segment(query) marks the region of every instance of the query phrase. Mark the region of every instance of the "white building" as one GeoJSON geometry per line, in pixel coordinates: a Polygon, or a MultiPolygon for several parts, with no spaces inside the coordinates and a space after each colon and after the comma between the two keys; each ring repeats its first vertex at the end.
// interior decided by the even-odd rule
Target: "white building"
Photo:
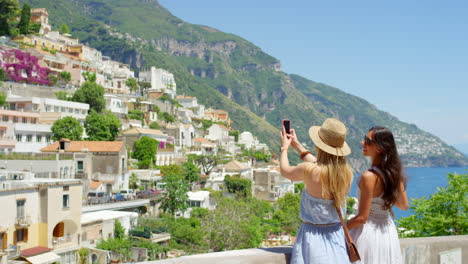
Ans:
{"type": "Polygon", "coordinates": [[[133,228],[137,225],[138,217],[138,213],[132,212],[115,211],[107,210],[85,213],[81,215],[81,228],[82,246],[86,247],[95,248],[97,243],[101,239],[108,239],[114,237],[114,226],[116,221],[119,221],[125,229],[125,233],[128,234],[128,231],[133,228]]]}
{"type": "Polygon", "coordinates": [[[258,139],[257,138],[253,136],[251,132],[245,131],[246,132],[242,132],[239,136],[238,144],[244,145],[246,149],[258,151],[262,151],[264,152],[269,150],[269,147],[265,144],[264,143],[260,143],[258,139]]]}
{"type": "Polygon", "coordinates": [[[173,74],[163,69],[159,69],[152,66],[149,70],[145,71],[141,71],[139,74],[139,80],[145,82],[151,83],[151,90],[163,92],[169,94],[174,99],[176,95],[176,83],[173,74]]]}
{"type": "Polygon", "coordinates": [[[89,104],[54,99],[34,97],[24,97],[13,95],[8,95],[7,101],[10,110],[29,112],[40,113],[39,123],[51,124],[57,120],[62,118],[68,116],[74,117],[82,123],[84,123],[89,110],[89,104]]]}
{"type": "Polygon", "coordinates": [[[119,116],[122,116],[128,114],[128,109],[127,104],[122,97],[110,94],[105,94],[104,97],[106,101],[106,109],[119,116]]]}
{"type": "Polygon", "coordinates": [[[212,126],[208,128],[208,136],[207,134],[206,138],[213,141],[219,141],[228,140],[229,136],[229,129],[223,125],[217,124],[213,124],[212,126]]]}
{"type": "Polygon", "coordinates": [[[191,213],[194,208],[198,208],[213,209],[210,205],[210,195],[209,191],[203,191],[191,192],[191,191],[187,193],[189,197],[188,199],[189,201],[189,207],[184,213],[183,217],[188,218],[190,217],[191,213]]]}
{"type": "Polygon", "coordinates": [[[287,193],[290,192],[294,192],[294,183],[288,179],[281,176],[280,172],[278,167],[274,168],[263,168],[255,169],[253,172],[254,183],[253,188],[254,189],[253,194],[257,199],[273,202],[276,201],[287,193]]]}
{"type": "Polygon", "coordinates": [[[131,70],[129,65],[118,62],[111,60],[108,56],[103,56],[102,61],[99,68],[102,72],[104,80],[102,85],[105,87],[106,92],[110,93],[129,94],[131,89],[126,85],[126,81],[130,78],[134,78],[134,72],[131,70]]]}
{"type": "Polygon", "coordinates": [[[82,205],[82,186],[80,180],[39,180],[5,180],[0,185],[0,204],[2,204],[2,211],[0,219],[1,252],[9,254],[0,254],[1,263],[8,263],[12,260],[26,259],[30,263],[50,263],[57,262],[73,264],[77,262],[77,251],[80,246],[80,238],[81,228],[80,221],[82,205]]]}
{"type": "Polygon", "coordinates": [[[199,105],[196,97],[186,96],[176,96],[176,99],[184,108],[189,109],[192,111],[194,117],[201,119],[203,119],[205,114],[205,106],[200,104],[199,105]]]}

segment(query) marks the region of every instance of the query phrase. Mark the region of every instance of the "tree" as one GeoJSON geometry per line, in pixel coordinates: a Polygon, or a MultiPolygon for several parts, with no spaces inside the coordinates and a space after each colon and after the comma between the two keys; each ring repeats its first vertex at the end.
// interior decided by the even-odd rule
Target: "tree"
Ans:
{"type": "Polygon", "coordinates": [[[68,26],[66,25],[68,24],[62,24],[59,30],[60,33],[63,34],[69,34],[70,32],[70,30],[68,26]]]}
{"type": "Polygon", "coordinates": [[[80,248],[78,251],[79,264],[88,264],[89,262],[89,249],[87,248],[80,248]]]}
{"type": "Polygon", "coordinates": [[[105,108],[104,88],[100,85],[96,84],[95,82],[87,81],[81,87],[81,88],[76,91],[72,97],[72,101],[86,103],[90,105],[90,110],[94,109],[98,113],[102,112],[105,108]]]}
{"type": "Polygon", "coordinates": [[[10,35],[15,34],[13,24],[15,21],[19,9],[18,2],[17,0],[0,0],[0,36],[6,35],[10,35]]]}
{"type": "Polygon", "coordinates": [[[83,72],[82,75],[84,78],[86,82],[88,82],[95,83],[97,79],[96,74],[96,73],[87,72],[83,72]]]}
{"type": "Polygon", "coordinates": [[[24,4],[21,11],[21,15],[20,20],[18,24],[19,33],[23,35],[25,35],[29,34],[29,28],[31,12],[31,8],[28,4],[24,4]]]}
{"type": "Polygon", "coordinates": [[[97,113],[93,108],[90,113],[86,118],[85,128],[88,136],[88,140],[93,141],[114,141],[116,137],[120,131],[121,124],[119,119],[112,113],[108,111],[101,113],[97,113]]]}
{"type": "Polygon", "coordinates": [[[71,97],[67,92],[63,91],[59,91],[55,93],[56,98],[59,100],[70,101],[71,99],[71,97]]]}
{"type": "Polygon", "coordinates": [[[302,221],[299,216],[300,204],[300,196],[292,193],[288,193],[283,197],[279,198],[277,202],[278,210],[275,211],[273,215],[273,219],[277,221],[281,229],[294,234],[297,232],[302,221]]]}
{"type": "Polygon", "coordinates": [[[175,117],[170,114],[166,112],[163,112],[159,114],[159,117],[163,120],[169,123],[171,123],[175,122],[175,117]]]}
{"type": "Polygon", "coordinates": [[[192,162],[201,167],[202,171],[205,175],[208,175],[215,166],[218,165],[219,161],[219,157],[214,155],[199,155],[189,154],[188,157],[192,162]]]}
{"type": "Polygon", "coordinates": [[[230,193],[234,193],[240,196],[241,197],[251,197],[252,185],[250,180],[245,178],[241,178],[237,176],[230,177],[232,176],[226,175],[224,181],[228,190],[230,193]]]}
{"type": "Polygon", "coordinates": [[[0,106],[7,106],[7,101],[6,103],[7,95],[6,93],[2,91],[1,93],[0,91],[0,106]]]}
{"type": "Polygon", "coordinates": [[[184,178],[187,182],[191,184],[191,183],[198,182],[200,178],[199,169],[192,161],[186,161],[182,166],[182,170],[183,170],[182,174],[184,178]]]}
{"type": "Polygon", "coordinates": [[[135,78],[130,78],[126,80],[126,84],[129,88],[131,92],[136,92],[138,90],[138,86],[137,81],[135,78]]]}
{"type": "Polygon", "coordinates": [[[135,150],[133,154],[133,157],[139,160],[138,164],[139,168],[146,169],[155,164],[156,148],[157,150],[158,141],[149,137],[145,136],[144,136],[139,140],[135,141],[135,150]]]}
{"type": "Polygon", "coordinates": [[[152,122],[149,124],[149,128],[154,129],[160,129],[160,127],[158,123],[156,122],[152,122]]]}
{"type": "Polygon", "coordinates": [[[5,81],[7,77],[7,74],[3,68],[0,68],[0,81],[5,81]]]}
{"type": "Polygon", "coordinates": [[[69,83],[71,80],[71,73],[66,71],[62,71],[59,76],[60,81],[64,83],[65,85],[69,83]]]}
{"type": "Polygon", "coordinates": [[[163,176],[163,181],[165,185],[166,192],[162,192],[162,197],[158,200],[162,203],[160,207],[163,211],[173,215],[179,211],[184,212],[188,207],[188,196],[189,186],[181,174],[177,174],[173,172],[163,176]]]}
{"type": "Polygon", "coordinates": [[[436,193],[432,194],[429,198],[423,197],[419,199],[412,199],[412,204],[410,208],[415,214],[398,220],[398,226],[404,228],[408,231],[402,233],[401,236],[416,237],[435,236],[458,235],[464,235],[468,234],[468,174],[448,174],[448,186],[444,188],[438,187],[436,193]]]}
{"type": "Polygon", "coordinates": [[[125,237],[125,229],[122,225],[119,220],[115,220],[114,225],[114,238],[119,239],[124,239],[125,237]]]}
{"type": "Polygon", "coordinates": [[[81,137],[83,133],[83,129],[79,121],[76,119],[70,116],[69,116],[58,120],[54,122],[51,128],[51,130],[53,134],[52,138],[55,140],[58,140],[62,138],[66,138],[71,140],[73,141],[77,141],[81,140],[81,137]]]}
{"type": "Polygon", "coordinates": [[[129,188],[134,190],[138,189],[138,185],[139,181],[138,177],[136,173],[132,173],[130,176],[129,181],[129,188]]]}

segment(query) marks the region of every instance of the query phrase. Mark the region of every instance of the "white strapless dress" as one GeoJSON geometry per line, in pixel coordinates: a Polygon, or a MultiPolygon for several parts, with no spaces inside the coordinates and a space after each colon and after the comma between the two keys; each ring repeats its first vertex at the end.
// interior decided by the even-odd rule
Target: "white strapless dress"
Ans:
{"type": "Polygon", "coordinates": [[[366,223],[359,228],[350,229],[350,233],[361,257],[361,261],[354,263],[367,264],[398,264],[402,263],[402,258],[397,230],[389,211],[383,209],[384,201],[381,197],[372,198],[370,213],[366,223]]]}

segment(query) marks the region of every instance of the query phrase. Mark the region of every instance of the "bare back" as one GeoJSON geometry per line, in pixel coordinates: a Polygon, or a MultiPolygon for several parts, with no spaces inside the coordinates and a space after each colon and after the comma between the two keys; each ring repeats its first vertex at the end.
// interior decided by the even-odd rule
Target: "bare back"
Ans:
{"type": "Polygon", "coordinates": [[[321,175],[320,177],[321,171],[321,167],[315,163],[312,165],[313,164],[309,165],[314,167],[313,168],[309,173],[307,172],[311,170],[307,170],[304,174],[304,179],[305,187],[308,193],[313,196],[317,198],[324,199],[331,199],[331,197],[323,197],[322,192],[322,188],[321,175]]]}

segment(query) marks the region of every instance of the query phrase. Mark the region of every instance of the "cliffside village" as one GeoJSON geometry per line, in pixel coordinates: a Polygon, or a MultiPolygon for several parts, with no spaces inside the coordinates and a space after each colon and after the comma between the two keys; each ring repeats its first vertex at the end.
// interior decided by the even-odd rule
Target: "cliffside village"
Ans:
{"type": "MultiPolygon", "coordinates": [[[[41,24],[39,34],[18,36],[13,39],[0,36],[0,66],[8,75],[8,80],[2,83],[7,96],[6,107],[0,108],[0,155],[5,158],[0,160],[0,202],[2,210],[0,217],[0,263],[77,263],[77,251],[83,247],[91,249],[90,262],[95,263],[107,263],[112,257],[107,251],[96,249],[96,241],[114,236],[114,223],[117,219],[127,231],[136,225],[140,215],[158,216],[159,212],[158,195],[165,190],[161,181],[164,176],[159,169],[137,169],[129,155],[134,148],[134,142],[144,136],[156,139],[159,143],[154,159],[156,167],[186,162],[188,154],[205,155],[218,155],[221,151],[229,160],[207,172],[200,170],[203,184],[197,183],[188,194],[190,208],[178,217],[189,217],[192,208],[199,207],[212,209],[217,206],[210,198],[210,193],[201,189],[223,190],[225,175],[239,175],[252,181],[252,195],[258,199],[273,202],[286,193],[294,191],[294,185],[280,176],[278,163],[255,163],[253,159],[235,160],[245,150],[258,151],[269,154],[269,148],[248,131],[239,131],[238,138],[230,134],[232,122],[226,110],[208,108],[198,103],[197,98],[178,94],[175,75],[165,70],[151,67],[135,76],[130,66],[102,55],[100,51],[83,44],[69,34],[63,34],[52,30],[48,22],[48,11],[43,8],[31,9],[31,22],[41,24]],[[55,99],[49,96],[60,90],[71,92],[79,88],[85,81],[83,73],[96,73],[96,82],[105,88],[106,109],[118,117],[122,125],[120,134],[115,141],[74,141],[64,138],[54,142],[51,128],[54,122],[69,115],[84,123],[90,108],[88,104],[55,99]],[[50,87],[46,76],[54,75],[58,77],[63,71],[71,74],[71,81],[50,87]],[[145,91],[131,91],[126,82],[130,77],[151,84],[145,91]],[[129,180],[132,173],[138,176],[138,186],[144,186],[137,196],[137,190],[129,189],[129,180]],[[166,122],[159,117],[156,108],[177,118],[174,122],[166,122]],[[143,120],[129,119],[129,111],[140,111],[144,113],[143,120]],[[210,120],[213,124],[204,130],[202,120],[210,120]],[[151,122],[157,122],[161,129],[149,129],[151,122]],[[172,100],[160,100],[163,95],[172,100]]],[[[171,239],[170,234],[162,232],[151,237],[153,242],[166,243],[171,239]]]]}

